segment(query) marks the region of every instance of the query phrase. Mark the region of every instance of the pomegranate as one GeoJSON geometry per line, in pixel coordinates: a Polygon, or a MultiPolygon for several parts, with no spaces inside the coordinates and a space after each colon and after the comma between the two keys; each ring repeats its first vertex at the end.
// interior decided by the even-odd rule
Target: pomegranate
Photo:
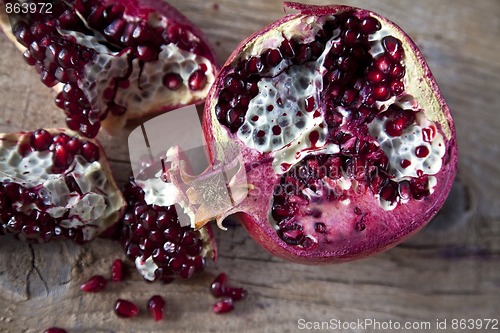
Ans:
{"type": "Polygon", "coordinates": [[[53,129],[41,129],[36,131],[5,134],[0,134],[0,234],[12,234],[22,240],[36,241],[42,243],[47,242],[57,237],[66,237],[79,242],[88,241],[101,234],[119,221],[123,213],[126,204],[111,175],[110,169],[102,148],[97,141],[84,138],[69,130],[53,129]]]}
{"type": "MultiPolygon", "coordinates": [[[[456,173],[457,155],[454,124],[450,112],[422,55],[408,35],[392,22],[370,11],[346,6],[313,6],[286,2],[285,7],[299,11],[288,15],[250,36],[239,45],[222,68],[211,89],[205,106],[203,129],[208,143],[231,142],[238,145],[244,160],[245,181],[239,179],[240,185],[248,187],[248,195],[234,201],[234,205],[216,217],[220,226],[227,215],[236,214],[252,237],[272,254],[301,263],[339,262],[368,256],[394,246],[417,232],[438,212],[449,192],[456,173]]],[[[211,159],[214,164],[227,159],[226,150],[208,144],[211,159]]]]}
{"type": "MultiPolygon", "coordinates": [[[[142,184],[140,178],[145,177],[148,185],[148,179],[156,180],[159,178],[151,178],[151,173],[155,174],[165,168],[165,164],[154,164],[144,169],[138,176],[138,180],[132,180],[125,186],[124,193],[128,205],[121,224],[120,241],[128,258],[135,262],[136,267],[146,281],[152,281],[159,280],[170,284],[178,275],[182,278],[190,278],[195,273],[204,270],[206,257],[216,258],[216,247],[209,224],[195,231],[190,225],[181,225],[174,202],[167,202],[157,195],[154,188],[147,188],[143,190],[137,183],[142,184]],[[150,202],[152,196],[154,203],[150,202]]],[[[160,186],[168,185],[160,180],[160,186]]]]}
{"type": "MultiPolygon", "coordinates": [[[[3,5],[3,29],[22,51],[26,62],[35,68],[44,84],[57,90],[56,105],[65,111],[68,127],[88,137],[95,137],[101,125],[112,132],[122,127],[127,120],[154,113],[172,110],[184,105],[203,102],[216,72],[213,53],[200,30],[175,9],[164,1],[140,0],[113,1],[109,0],[72,0],[51,2],[50,12],[43,6],[48,1],[36,1],[32,3],[40,7],[35,13],[31,11],[16,15],[12,11],[7,15],[3,5]]],[[[10,5],[16,1],[5,1],[10,5]]]]}

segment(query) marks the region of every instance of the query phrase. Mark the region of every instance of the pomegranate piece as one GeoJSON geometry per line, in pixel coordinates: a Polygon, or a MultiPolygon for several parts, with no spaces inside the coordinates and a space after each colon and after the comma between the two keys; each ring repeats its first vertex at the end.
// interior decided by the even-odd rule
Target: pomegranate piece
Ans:
{"type": "Polygon", "coordinates": [[[133,303],[127,300],[122,299],[118,299],[115,304],[115,306],[114,310],[117,316],[124,318],[128,318],[137,316],[139,314],[139,310],[137,306],[133,303]]]}
{"type": "Polygon", "coordinates": [[[123,278],[123,263],[121,259],[115,259],[112,265],[111,272],[111,280],[114,282],[121,282],[123,278]]]}
{"type": "MultiPolygon", "coordinates": [[[[4,21],[3,29],[22,51],[26,62],[37,70],[43,83],[57,90],[56,105],[65,111],[67,126],[87,137],[95,137],[101,125],[112,132],[122,127],[128,119],[138,118],[149,114],[171,110],[190,104],[203,102],[217,72],[214,62],[214,56],[203,35],[189,20],[164,1],[129,0],[118,3],[110,0],[73,0],[52,2],[51,13],[7,13],[3,11],[4,21]]],[[[16,3],[9,0],[5,3],[16,3]]],[[[33,4],[37,1],[27,1],[33,4]]]]}
{"type": "MultiPolygon", "coordinates": [[[[312,6],[286,2],[284,7],[298,10],[250,36],[237,47],[220,71],[210,91],[205,107],[203,120],[204,132],[212,161],[215,165],[226,152],[213,143],[230,141],[239,147],[245,163],[246,179],[241,184],[249,189],[247,197],[234,201],[234,205],[216,217],[220,227],[225,216],[237,213],[243,225],[254,239],[270,252],[283,258],[304,263],[340,262],[364,257],[387,249],[415,234],[438,212],[449,192],[456,173],[457,153],[454,124],[449,110],[428,67],[416,45],[397,25],[370,11],[346,6],[312,6]]],[[[220,284],[212,287],[217,295],[221,295],[220,284]]]]}
{"type": "Polygon", "coordinates": [[[61,328],[55,327],[51,327],[44,331],[44,333],[67,333],[67,331],[61,328]]]}
{"type": "Polygon", "coordinates": [[[152,315],[155,320],[155,321],[159,321],[163,319],[163,315],[165,306],[165,300],[159,295],[153,295],[148,301],[147,305],[148,309],[152,315]]]}
{"type": "Polygon", "coordinates": [[[107,279],[100,275],[96,275],[94,276],[93,276],[86,282],[80,286],[80,289],[85,292],[91,293],[95,293],[101,291],[105,289],[107,285],[107,279]]]}
{"type": "Polygon", "coordinates": [[[233,301],[231,298],[223,298],[215,303],[212,308],[213,312],[217,314],[221,314],[229,312],[233,310],[234,310],[234,306],[233,301]]]}
{"type": "Polygon", "coordinates": [[[246,289],[240,288],[227,287],[227,276],[225,273],[221,273],[215,278],[211,284],[210,289],[211,294],[215,297],[226,297],[230,298],[234,301],[240,300],[246,297],[247,293],[246,289]]]}
{"type": "MultiPolygon", "coordinates": [[[[190,225],[181,226],[174,203],[167,203],[151,191],[145,192],[133,179],[125,187],[123,192],[128,204],[126,211],[121,224],[121,232],[120,241],[128,258],[135,262],[136,268],[147,281],[161,281],[168,283],[172,282],[176,277],[189,278],[194,274],[203,270],[205,265],[205,258],[215,258],[216,254],[215,242],[213,240],[212,233],[209,224],[195,231],[190,225]],[[148,204],[144,196],[154,197],[155,203],[148,204]]],[[[151,173],[155,174],[163,167],[155,164],[142,172],[144,174],[151,173]]],[[[161,180],[159,186],[167,186],[161,180]]]]}
{"type": "Polygon", "coordinates": [[[70,130],[50,129],[41,129],[36,131],[6,134],[0,134],[0,234],[12,234],[18,239],[43,243],[59,237],[66,237],[79,242],[86,242],[101,234],[118,222],[122,215],[126,204],[113,178],[103,150],[97,141],[84,138],[70,130]]]}

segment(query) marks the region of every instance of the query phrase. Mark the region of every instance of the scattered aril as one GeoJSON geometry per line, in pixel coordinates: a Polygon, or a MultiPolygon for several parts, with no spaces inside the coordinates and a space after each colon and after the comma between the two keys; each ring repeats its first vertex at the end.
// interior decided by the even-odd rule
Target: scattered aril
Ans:
{"type": "Polygon", "coordinates": [[[115,259],[112,265],[111,272],[111,280],[114,282],[121,282],[123,278],[123,263],[121,259],[115,259]]]}
{"type": "Polygon", "coordinates": [[[155,320],[158,321],[162,320],[163,318],[164,311],[165,307],[165,300],[159,295],[154,295],[148,300],[147,307],[150,312],[155,320]]]}
{"type": "Polygon", "coordinates": [[[127,300],[122,299],[118,299],[115,304],[115,306],[114,310],[117,316],[124,318],[128,318],[137,316],[139,312],[139,310],[137,306],[133,303],[127,300]]]}
{"type": "Polygon", "coordinates": [[[93,276],[86,282],[80,286],[80,289],[85,292],[91,293],[95,293],[101,291],[106,288],[107,284],[107,279],[100,275],[96,275],[94,276],[93,276]]]}
{"type": "Polygon", "coordinates": [[[226,313],[232,311],[234,308],[233,300],[228,297],[226,298],[221,299],[215,303],[214,304],[212,309],[214,313],[219,314],[226,313]]]}

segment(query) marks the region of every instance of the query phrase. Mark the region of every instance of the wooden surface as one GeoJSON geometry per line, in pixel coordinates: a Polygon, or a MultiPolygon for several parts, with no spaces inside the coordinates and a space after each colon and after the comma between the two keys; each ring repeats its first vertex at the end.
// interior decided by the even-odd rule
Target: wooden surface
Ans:
{"type": "MultiPolygon", "coordinates": [[[[459,175],[444,209],[429,226],[414,238],[383,254],[360,261],[333,266],[309,267],[289,263],[272,257],[252,241],[241,227],[236,226],[225,232],[217,232],[221,260],[209,264],[205,273],[188,282],[182,281],[170,285],[146,284],[131,266],[125,283],[111,285],[106,291],[94,295],[81,293],[78,286],[93,274],[108,274],[112,260],[122,256],[118,245],[99,240],[81,248],[65,240],[43,246],[18,243],[5,238],[0,239],[0,332],[40,332],[52,325],[64,326],[70,332],[289,332],[298,331],[297,320],[315,321],[372,319],[404,322],[429,321],[434,325],[436,319],[448,319],[448,332],[453,318],[500,318],[500,168],[499,164],[500,120],[500,2],[494,0],[473,2],[464,0],[432,1],[359,1],[345,1],[345,3],[372,9],[397,23],[412,36],[423,52],[452,111],[457,129],[459,148],[459,175]],[[211,313],[212,298],[206,289],[214,274],[227,271],[233,284],[244,286],[249,292],[248,298],[237,305],[234,312],[219,317],[211,313]],[[158,292],[168,301],[168,318],[159,324],[153,321],[145,309],[146,300],[158,292]],[[131,320],[118,319],[112,312],[113,303],[118,297],[132,300],[141,307],[141,316],[131,320]]],[[[26,65],[13,45],[1,34],[0,70],[1,132],[63,125],[63,113],[53,105],[54,93],[43,87],[33,70],[26,65]]],[[[217,4],[204,0],[173,0],[172,3],[202,28],[216,47],[222,63],[239,41],[254,31],[279,18],[284,13],[279,0],[217,0],[217,4]]],[[[109,151],[116,177],[123,182],[129,174],[124,132],[118,137],[99,136],[109,151]]],[[[352,329],[341,332],[368,332],[372,331],[352,329]]]]}

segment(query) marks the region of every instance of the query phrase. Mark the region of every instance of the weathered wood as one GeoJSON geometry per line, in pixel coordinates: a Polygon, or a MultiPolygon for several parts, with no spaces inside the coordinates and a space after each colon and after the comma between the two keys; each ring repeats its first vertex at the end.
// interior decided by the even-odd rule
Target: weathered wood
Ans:
{"type": "MultiPolygon", "coordinates": [[[[219,263],[208,263],[207,273],[188,281],[180,281],[170,285],[146,284],[129,264],[128,279],[97,294],[81,294],[78,286],[93,274],[108,275],[111,263],[115,258],[123,256],[119,246],[102,240],[80,247],[65,241],[44,245],[27,245],[5,238],[0,240],[0,332],[40,332],[53,325],[65,327],[70,332],[219,332],[223,331],[274,332],[296,331],[298,318],[314,321],[372,319],[400,321],[429,321],[434,325],[436,319],[448,319],[448,332],[453,318],[500,318],[500,194],[499,140],[500,71],[498,33],[500,29],[500,3],[495,0],[477,2],[473,5],[468,1],[366,1],[347,1],[347,3],[372,9],[396,22],[413,37],[426,57],[451,108],[456,122],[460,154],[458,178],[446,206],[431,224],[414,238],[383,254],[360,261],[333,266],[311,267],[292,264],[272,257],[255,244],[240,226],[225,232],[217,231],[220,253],[219,263]],[[249,298],[237,304],[235,312],[222,316],[215,316],[210,309],[214,300],[208,293],[208,283],[220,271],[228,272],[233,283],[248,288],[249,298]],[[168,316],[164,322],[155,323],[146,311],[146,300],[157,292],[167,298],[168,316]],[[141,316],[132,320],[117,319],[111,310],[117,297],[132,300],[140,306],[141,316]]],[[[1,132],[64,125],[62,112],[53,105],[54,93],[43,87],[32,69],[25,65],[19,53],[1,34],[0,70],[1,132]]],[[[216,48],[222,63],[237,43],[252,32],[283,15],[281,2],[276,0],[220,0],[216,3],[202,0],[172,0],[171,3],[200,25],[216,48]]],[[[117,138],[101,133],[99,137],[108,150],[116,177],[122,182],[129,176],[128,155],[125,143],[128,131],[124,130],[117,138]]]]}

